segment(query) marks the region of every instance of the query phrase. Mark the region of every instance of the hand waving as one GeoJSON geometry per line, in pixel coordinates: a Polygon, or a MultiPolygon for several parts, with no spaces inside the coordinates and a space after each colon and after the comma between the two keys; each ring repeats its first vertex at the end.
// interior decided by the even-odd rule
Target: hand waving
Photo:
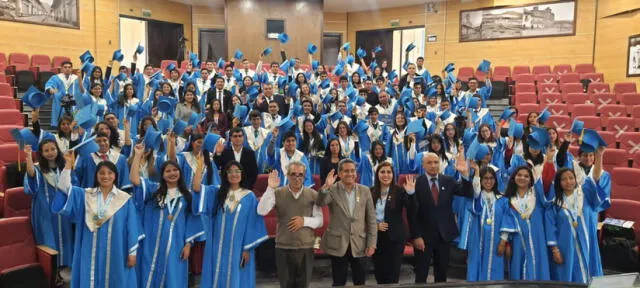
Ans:
{"type": "Polygon", "coordinates": [[[406,191],[415,191],[415,186],[416,182],[415,177],[414,175],[407,175],[403,187],[405,190],[406,191]]]}
{"type": "Polygon", "coordinates": [[[457,171],[461,173],[464,177],[468,176],[469,170],[469,165],[466,160],[464,154],[464,149],[460,149],[460,150],[456,159],[455,167],[457,171]]]}
{"type": "Polygon", "coordinates": [[[144,155],[144,150],[145,148],[143,143],[139,143],[135,145],[134,150],[134,156],[136,156],[140,157],[140,156],[144,155]]]}
{"type": "Polygon", "coordinates": [[[269,173],[268,182],[268,187],[275,189],[280,185],[280,178],[278,174],[278,171],[274,170],[269,173]]]}
{"type": "Polygon", "coordinates": [[[327,189],[334,184],[337,178],[337,176],[335,173],[335,169],[332,169],[328,174],[326,178],[325,182],[323,186],[323,189],[327,189]]]}

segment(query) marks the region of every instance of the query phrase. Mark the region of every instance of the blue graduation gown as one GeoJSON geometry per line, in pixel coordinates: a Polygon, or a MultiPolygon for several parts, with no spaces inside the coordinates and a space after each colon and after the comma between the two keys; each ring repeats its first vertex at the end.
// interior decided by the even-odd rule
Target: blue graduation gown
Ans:
{"type": "Polygon", "coordinates": [[[61,98],[68,93],[76,98],[81,96],[79,82],[77,79],[72,83],[67,92],[65,85],[58,74],[50,78],[45,85],[45,91],[53,88],[58,91],[53,95],[52,99],[51,126],[53,128],[57,128],[58,122],[60,117],[63,116],[64,109],[61,105],[61,98]]]}
{"type": "Polygon", "coordinates": [[[145,89],[147,82],[145,78],[143,73],[136,73],[131,77],[134,88],[134,89],[136,96],[141,102],[143,101],[145,97],[144,92],[145,94],[145,89]]]}
{"type": "Polygon", "coordinates": [[[387,152],[387,157],[391,157],[393,160],[393,166],[394,174],[396,177],[401,174],[409,174],[413,173],[413,172],[408,162],[408,151],[405,146],[404,139],[398,143],[395,143],[393,139],[394,138],[393,134],[389,134],[389,139],[385,140],[387,152]]]}
{"type": "Polygon", "coordinates": [[[188,287],[188,261],[181,258],[182,249],[188,243],[193,242],[195,238],[204,234],[204,227],[199,217],[195,216],[192,209],[193,205],[189,205],[184,197],[180,197],[172,213],[173,220],[168,220],[169,209],[167,204],[162,209],[152,197],[157,190],[160,184],[141,177],[141,185],[134,187],[133,197],[142,219],[142,227],[145,235],[149,235],[147,240],[142,243],[138,255],[140,268],[139,287],[188,287]]]}
{"type": "MultiPolygon", "coordinates": [[[[373,187],[375,182],[375,172],[379,164],[375,165],[372,164],[372,160],[370,155],[366,153],[361,159],[357,166],[357,172],[360,177],[360,181],[359,183],[367,187],[373,187]]],[[[393,165],[392,159],[388,158],[383,162],[388,162],[393,165]]]]}
{"type": "Polygon", "coordinates": [[[140,241],[144,238],[144,234],[139,229],[138,218],[133,200],[123,191],[118,191],[120,195],[124,194],[127,199],[111,217],[93,232],[87,226],[86,217],[91,218],[85,213],[93,213],[86,210],[86,198],[91,190],[73,186],[69,191],[68,195],[61,191],[57,190],[52,207],[53,212],[69,217],[76,224],[73,263],[71,288],[97,287],[137,287],[136,269],[127,267],[127,259],[130,254],[136,252],[140,241]]]}
{"type": "Polygon", "coordinates": [[[535,207],[529,219],[523,219],[518,211],[511,207],[509,215],[513,218],[518,232],[512,235],[511,243],[512,249],[512,254],[510,266],[510,274],[511,280],[550,280],[549,258],[547,245],[544,228],[545,200],[544,189],[542,185],[542,180],[537,180],[533,188],[535,192],[536,202],[535,207]]]}
{"type": "Polygon", "coordinates": [[[197,211],[208,216],[211,220],[207,229],[212,235],[206,241],[201,282],[201,287],[256,287],[255,263],[254,249],[268,239],[263,217],[257,214],[257,207],[258,201],[253,192],[250,192],[240,199],[235,209],[231,212],[226,205],[224,211],[216,210],[218,186],[203,186],[200,193],[194,193],[194,200],[197,205],[197,211]],[[250,260],[243,268],[239,267],[243,251],[250,251],[250,260]]]}
{"type": "Polygon", "coordinates": [[[46,180],[39,167],[35,166],[35,177],[30,177],[26,172],[24,179],[24,192],[32,196],[31,213],[31,222],[33,229],[35,241],[39,245],[44,245],[58,251],[58,265],[63,266],[71,266],[72,262],[73,248],[73,240],[72,225],[70,219],[64,215],[54,214],[51,210],[51,204],[58,189],[53,186],[46,180]]]}
{"type": "MultiPolygon", "coordinates": [[[[91,153],[90,155],[84,155],[77,158],[76,166],[74,170],[74,173],[77,178],[79,186],[84,188],[95,187],[95,175],[98,162],[96,163],[91,153]]],[[[116,157],[112,149],[109,153],[109,159],[118,159],[115,161],[112,160],[116,166],[118,171],[118,178],[116,182],[116,186],[123,190],[131,188],[131,183],[129,179],[129,167],[127,163],[126,157],[118,153],[116,157]]]]}
{"type": "MultiPolygon", "coordinates": [[[[281,156],[281,152],[284,148],[279,149],[274,149],[274,154],[268,156],[269,160],[269,164],[274,170],[278,171],[279,176],[281,180],[280,185],[282,186],[287,184],[287,178],[282,169],[281,156]]],[[[311,169],[306,169],[306,173],[305,177],[304,186],[309,187],[313,187],[315,184],[311,173],[311,169]]],[[[301,155],[299,161],[303,163],[305,167],[309,167],[309,161],[305,155],[301,155]]],[[[295,154],[302,153],[298,150],[296,150],[295,154]]]]}
{"type": "MultiPolygon", "coordinates": [[[[578,215],[574,218],[568,209],[555,205],[548,209],[545,214],[545,228],[548,246],[558,246],[563,259],[563,264],[559,265],[554,262],[550,262],[551,267],[554,271],[553,275],[557,278],[552,280],[568,282],[588,283],[593,276],[603,276],[602,271],[593,270],[590,266],[594,265],[601,268],[601,261],[599,251],[597,249],[598,254],[594,257],[590,254],[593,250],[591,246],[598,246],[597,229],[596,225],[592,229],[588,229],[588,225],[595,225],[587,222],[586,214],[591,214],[596,213],[604,202],[608,200],[608,194],[589,177],[585,181],[582,187],[583,196],[582,200],[583,204],[582,210],[583,216],[578,215]],[[575,220],[577,227],[572,225],[575,220]]],[[[552,187],[550,194],[555,195],[552,187]]]]}
{"type": "MultiPolygon", "coordinates": [[[[192,180],[195,175],[196,165],[196,161],[191,152],[176,153],[176,158],[182,172],[183,178],[187,187],[192,187],[192,180]]],[[[208,168],[205,166],[203,180],[202,184],[209,185],[220,185],[221,181],[219,172],[216,164],[212,159],[211,164],[211,168],[213,169],[211,178],[207,179],[206,177],[208,168]]]]}
{"type": "Polygon", "coordinates": [[[468,250],[467,273],[467,281],[489,281],[504,280],[505,265],[504,256],[497,256],[498,246],[501,240],[500,237],[501,232],[513,233],[517,231],[513,222],[513,218],[509,216],[509,200],[504,196],[493,201],[493,214],[489,213],[490,209],[486,205],[481,196],[473,199],[467,199],[465,205],[468,210],[467,217],[467,223],[463,225],[463,229],[461,233],[460,248],[468,250]]]}

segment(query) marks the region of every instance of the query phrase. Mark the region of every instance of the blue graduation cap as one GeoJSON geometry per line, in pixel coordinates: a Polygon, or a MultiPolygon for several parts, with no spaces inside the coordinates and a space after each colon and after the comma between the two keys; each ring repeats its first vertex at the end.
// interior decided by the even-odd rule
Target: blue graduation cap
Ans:
{"type": "Polygon", "coordinates": [[[356,54],[359,58],[363,58],[366,57],[366,51],[364,49],[360,48],[358,48],[356,52],[356,54]]]}
{"type": "Polygon", "coordinates": [[[183,134],[188,125],[188,123],[180,119],[177,119],[174,125],[174,126],[173,130],[176,134],[181,135],[183,134]]]}
{"type": "Polygon", "coordinates": [[[352,55],[348,55],[346,59],[347,64],[353,64],[355,60],[355,57],[352,55]]]}
{"type": "Polygon", "coordinates": [[[222,139],[220,135],[218,134],[211,133],[207,133],[203,141],[202,149],[211,152],[215,151],[215,147],[220,140],[222,139]]]}
{"type": "Polygon", "coordinates": [[[307,47],[307,51],[308,53],[313,55],[314,54],[317,52],[317,46],[311,43],[309,43],[307,47]]]}
{"type": "Polygon", "coordinates": [[[176,66],[174,63],[170,63],[166,68],[166,71],[172,72],[170,71],[176,70],[177,67],[176,66]]]}
{"type": "MultiPolygon", "coordinates": [[[[152,74],[150,78],[154,80],[158,80],[159,81],[163,79],[164,77],[164,76],[161,70],[159,70],[152,74]]],[[[197,71],[193,74],[195,75],[198,71],[197,71]]],[[[200,74],[198,72],[198,78],[200,74]]]]}
{"type": "Polygon", "coordinates": [[[394,82],[397,77],[397,73],[395,69],[392,70],[392,71],[388,73],[388,76],[389,82],[394,82]]]}
{"type": "Polygon", "coordinates": [[[467,108],[473,109],[477,109],[479,103],[478,100],[480,100],[476,97],[470,97],[468,103],[467,108]]]}
{"type": "Polygon", "coordinates": [[[45,104],[48,100],[48,98],[46,94],[38,90],[35,86],[31,86],[22,97],[22,102],[26,105],[34,109],[40,107],[45,104]]]}
{"type": "Polygon", "coordinates": [[[288,73],[288,71],[290,68],[290,64],[289,60],[286,60],[280,64],[280,69],[286,73],[288,73]]]}
{"type": "Polygon", "coordinates": [[[507,120],[512,117],[513,114],[515,114],[515,111],[509,107],[506,107],[503,111],[500,117],[500,120],[507,120]]]}
{"type": "Polygon", "coordinates": [[[405,51],[408,52],[409,52],[416,48],[415,44],[413,42],[411,43],[406,47],[405,51]]]}
{"type": "Polygon", "coordinates": [[[188,123],[189,126],[194,126],[198,124],[200,120],[200,115],[198,113],[194,112],[191,113],[188,123]]]}
{"type": "Polygon", "coordinates": [[[381,46],[380,45],[376,46],[373,50],[372,49],[373,53],[378,53],[382,51],[383,50],[381,46]]]}
{"type": "Polygon", "coordinates": [[[346,51],[350,50],[351,46],[351,43],[349,42],[347,42],[343,44],[342,47],[345,51],[346,51]]]}
{"type": "Polygon", "coordinates": [[[451,63],[447,64],[443,70],[447,73],[453,72],[455,69],[455,65],[454,63],[451,63]]]}
{"type": "Polygon", "coordinates": [[[83,156],[89,155],[91,154],[99,151],[99,145],[95,142],[96,134],[73,147],[68,150],[75,151],[76,155],[83,156]]]}
{"type": "Polygon", "coordinates": [[[368,130],[369,126],[367,123],[367,121],[362,119],[363,120],[359,120],[355,126],[354,125],[353,130],[357,133],[364,133],[368,130]]]}
{"type": "Polygon", "coordinates": [[[270,53],[271,55],[272,49],[273,48],[268,47],[264,49],[262,53],[263,56],[268,56],[270,53]]]}
{"type": "Polygon", "coordinates": [[[293,111],[293,115],[296,117],[301,116],[304,114],[303,107],[299,104],[295,104],[294,107],[293,111]]]}
{"type": "Polygon", "coordinates": [[[532,133],[528,135],[527,142],[530,148],[537,150],[543,150],[550,144],[550,140],[547,129],[545,128],[533,126],[534,127],[530,127],[534,130],[533,131],[532,133]]]}
{"type": "Polygon", "coordinates": [[[452,114],[449,110],[446,110],[442,112],[439,117],[442,121],[444,121],[450,118],[452,114]]]}
{"type": "Polygon", "coordinates": [[[456,83],[457,81],[457,79],[453,72],[449,72],[446,77],[448,84],[448,85],[452,85],[456,83]]]}
{"type": "Polygon", "coordinates": [[[217,67],[218,69],[222,69],[224,68],[226,63],[224,59],[221,57],[220,57],[217,62],[217,67]]]}
{"type": "Polygon", "coordinates": [[[399,97],[404,98],[406,97],[411,98],[413,95],[413,89],[409,87],[404,87],[401,92],[401,96],[399,97]]]}
{"type": "Polygon", "coordinates": [[[599,147],[606,147],[607,143],[603,139],[598,133],[597,131],[590,129],[584,129],[583,135],[580,142],[580,150],[587,153],[595,152],[599,147]]]}
{"type": "Polygon", "coordinates": [[[93,63],[95,60],[95,59],[89,50],[87,50],[79,57],[81,61],[81,63],[89,62],[93,63]]]}
{"type": "Polygon", "coordinates": [[[243,77],[240,71],[236,69],[234,69],[233,72],[233,76],[235,79],[237,83],[242,83],[243,81],[243,77]]]}
{"type": "Polygon", "coordinates": [[[471,160],[478,161],[482,160],[485,156],[489,154],[490,151],[488,145],[481,143],[479,143],[476,138],[470,145],[466,154],[466,158],[471,160]]]}
{"type": "Polygon", "coordinates": [[[192,62],[192,66],[193,68],[197,68],[201,67],[201,61],[197,58],[195,59],[193,59],[192,62]]]}
{"type": "Polygon", "coordinates": [[[191,52],[189,58],[191,59],[189,60],[193,62],[198,59],[198,55],[196,54],[197,53],[191,52]]]}
{"type": "Polygon", "coordinates": [[[386,91],[389,96],[394,97],[398,94],[397,93],[396,89],[394,89],[394,88],[390,82],[387,85],[386,91]]]}
{"type": "Polygon", "coordinates": [[[356,89],[351,86],[350,87],[349,86],[345,92],[345,94],[350,100],[353,99],[356,95],[357,97],[358,93],[356,89]]]}
{"type": "Polygon", "coordinates": [[[250,99],[255,99],[259,93],[259,87],[255,85],[252,85],[248,88],[247,93],[249,95],[250,99]]]}
{"type": "Polygon", "coordinates": [[[405,98],[401,98],[401,103],[404,107],[406,111],[412,112],[415,111],[415,103],[411,97],[403,97],[405,98]]]}
{"type": "Polygon", "coordinates": [[[335,76],[339,76],[343,74],[344,70],[344,64],[339,64],[337,65],[336,65],[332,74],[337,75],[335,76]]]}
{"type": "Polygon", "coordinates": [[[124,60],[124,55],[122,53],[121,49],[118,49],[113,52],[112,60],[116,61],[121,62],[124,60]]]}
{"type": "Polygon", "coordinates": [[[18,143],[21,150],[24,149],[25,144],[26,145],[31,145],[33,150],[36,151],[38,150],[38,140],[37,138],[29,128],[25,128],[19,129],[20,128],[15,128],[10,130],[11,135],[17,143],[18,143]]]}
{"type": "Polygon", "coordinates": [[[288,87],[287,94],[288,96],[292,97],[296,97],[296,93],[298,89],[298,85],[294,82],[292,82],[294,81],[290,82],[288,87]]]}
{"type": "Polygon", "coordinates": [[[361,106],[362,105],[366,102],[365,98],[361,96],[357,96],[354,101],[357,106],[361,106]]]}
{"type": "Polygon", "coordinates": [[[280,33],[278,36],[278,41],[279,39],[280,43],[285,44],[289,41],[289,36],[285,33],[280,33]]]}
{"type": "Polygon", "coordinates": [[[407,127],[406,132],[407,135],[412,133],[416,135],[416,139],[419,140],[423,139],[425,137],[426,133],[424,125],[424,120],[420,119],[417,119],[410,122],[407,127]]]}
{"type": "Polygon", "coordinates": [[[285,77],[279,77],[278,79],[278,83],[277,83],[279,88],[284,88],[287,83],[287,78],[285,77]]]}
{"type": "Polygon", "coordinates": [[[336,111],[334,112],[329,116],[331,121],[334,122],[332,121],[337,121],[342,119],[343,118],[343,114],[339,111],[336,111]]]}
{"type": "Polygon", "coordinates": [[[330,93],[326,93],[328,94],[322,99],[322,103],[325,104],[330,104],[333,99],[333,98],[330,93]]]}
{"type": "Polygon", "coordinates": [[[480,95],[484,100],[489,99],[492,90],[492,86],[485,86],[477,90],[479,96],[480,95]]]}
{"type": "Polygon", "coordinates": [[[409,61],[405,61],[405,62],[402,67],[404,71],[407,71],[410,63],[409,61]]]}
{"type": "Polygon", "coordinates": [[[373,60],[370,64],[369,68],[370,68],[371,71],[375,70],[376,67],[378,67],[377,61],[375,60],[373,60]]]}
{"type": "Polygon", "coordinates": [[[233,116],[233,117],[237,118],[242,121],[245,119],[248,113],[248,107],[244,105],[236,105],[234,109],[233,116]]]}
{"type": "Polygon", "coordinates": [[[584,128],[584,122],[580,120],[576,119],[575,118],[570,129],[570,132],[575,134],[578,135],[582,135],[584,128]]]}
{"type": "Polygon", "coordinates": [[[143,45],[139,44],[138,45],[135,52],[137,53],[135,54],[141,54],[143,53],[145,49],[143,45]]]}
{"type": "Polygon", "coordinates": [[[177,100],[175,98],[171,97],[164,96],[160,96],[157,105],[158,111],[163,113],[168,114],[172,113],[174,111],[177,100]]]}
{"type": "Polygon", "coordinates": [[[172,125],[172,121],[171,119],[163,118],[165,119],[160,119],[157,123],[158,130],[159,130],[161,134],[165,134],[169,132],[170,126],[172,125]]]}
{"type": "Polygon", "coordinates": [[[120,81],[125,81],[128,77],[126,73],[122,72],[116,76],[116,79],[120,81]]]}
{"type": "Polygon", "coordinates": [[[97,116],[95,112],[94,114],[94,109],[93,105],[87,105],[82,108],[76,112],[75,119],[78,125],[84,129],[87,130],[91,129],[97,122],[97,116]]]}
{"type": "Polygon", "coordinates": [[[321,82],[319,86],[320,88],[325,89],[330,87],[330,80],[331,79],[327,78],[321,82]]]}
{"type": "Polygon", "coordinates": [[[512,121],[509,123],[508,132],[508,136],[513,137],[515,138],[513,139],[520,139],[523,137],[524,133],[524,125],[521,123],[517,123],[516,121],[512,121]]]}
{"type": "Polygon", "coordinates": [[[146,130],[143,140],[144,145],[146,150],[152,149],[153,150],[158,150],[160,143],[162,143],[162,133],[151,126],[148,126],[146,130]]]}
{"type": "Polygon", "coordinates": [[[279,128],[281,133],[283,134],[289,131],[293,126],[294,128],[295,124],[291,119],[290,116],[289,116],[282,118],[278,125],[279,128]]]}
{"type": "Polygon", "coordinates": [[[86,74],[90,74],[93,70],[95,67],[95,65],[91,62],[84,62],[81,67],[81,71],[82,71],[86,74]]]}
{"type": "Polygon", "coordinates": [[[244,55],[243,56],[243,52],[239,49],[237,49],[234,54],[234,58],[240,60],[242,60],[244,55]]]}
{"type": "Polygon", "coordinates": [[[312,69],[313,71],[317,71],[318,67],[320,66],[320,62],[317,60],[313,60],[311,66],[312,64],[312,69]]]}
{"type": "Polygon", "coordinates": [[[491,62],[487,60],[483,60],[479,65],[477,70],[482,72],[487,73],[489,71],[491,64],[491,62]]]}
{"type": "Polygon", "coordinates": [[[537,121],[538,119],[538,122],[543,124],[548,120],[551,115],[551,112],[549,111],[548,110],[549,107],[548,106],[543,109],[543,110],[539,115],[537,121]]]}

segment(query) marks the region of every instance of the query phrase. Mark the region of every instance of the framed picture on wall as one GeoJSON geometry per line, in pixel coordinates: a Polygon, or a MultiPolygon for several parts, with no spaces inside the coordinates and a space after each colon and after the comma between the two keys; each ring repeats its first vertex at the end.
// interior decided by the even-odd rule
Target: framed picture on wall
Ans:
{"type": "Polygon", "coordinates": [[[640,77],[640,33],[629,37],[628,59],[627,64],[627,77],[640,77]]]}
{"type": "Polygon", "coordinates": [[[15,0],[0,0],[0,20],[29,23],[33,24],[80,29],[79,18],[79,9],[78,0],[23,0],[19,1],[15,0]]]}
{"type": "Polygon", "coordinates": [[[518,6],[502,6],[460,11],[460,24],[459,41],[463,42],[510,39],[575,35],[576,27],[576,0],[564,1],[540,3],[518,6]]]}

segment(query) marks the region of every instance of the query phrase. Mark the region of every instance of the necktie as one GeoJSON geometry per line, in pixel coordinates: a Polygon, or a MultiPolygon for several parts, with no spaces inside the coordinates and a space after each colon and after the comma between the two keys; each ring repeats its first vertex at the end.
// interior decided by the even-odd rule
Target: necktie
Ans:
{"type": "Polygon", "coordinates": [[[258,137],[258,130],[256,129],[254,129],[254,138],[257,139],[258,137]]]}
{"type": "Polygon", "coordinates": [[[108,157],[107,159],[107,155],[106,153],[102,153],[100,156],[103,161],[107,161],[108,157]]]}
{"type": "Polygon", "coordinates": [[[438,189],[436,184],[437,178],[433,177],[435,178],[431,178],[431,191],[433,200],[436,205],[438,204],[438,198],[439,194],[438,189]]]}

